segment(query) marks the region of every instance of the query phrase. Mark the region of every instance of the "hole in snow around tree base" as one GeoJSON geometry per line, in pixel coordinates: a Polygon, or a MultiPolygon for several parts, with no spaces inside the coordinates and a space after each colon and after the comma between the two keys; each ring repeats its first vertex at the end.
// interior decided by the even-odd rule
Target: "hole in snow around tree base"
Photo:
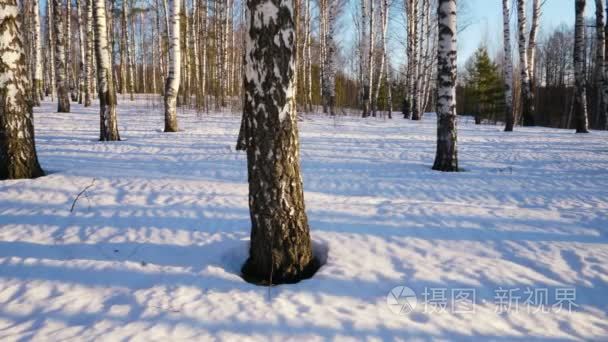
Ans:
{"type": "MultiPolygon", "coordinates": [[[[249,239],[245,240],[241,240],[236,245],[232,246],[222,255],[221,262],[224,269],[228,272],[237,275],[246,281],[253,284],[263,286],[268,286],[269,282],[269,278],[262,279],[258,277],[247,275],[245,269],[249,255],[249,239]]],[[[321,267],[327,263],[329,251],[329,246],[324,242],[312,240],[313,259],[310,263],[297,278],[285,279],[273,279],[273,285],[298,283],[299,281],[312,278],[321,267]]]]}

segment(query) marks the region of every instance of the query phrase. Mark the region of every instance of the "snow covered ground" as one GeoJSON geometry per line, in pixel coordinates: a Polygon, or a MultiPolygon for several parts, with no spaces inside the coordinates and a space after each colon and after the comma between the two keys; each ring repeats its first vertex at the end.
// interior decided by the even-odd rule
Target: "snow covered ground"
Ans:
{"type": "Polygon", "coordinates": [[[233,114],[201,114],[180,111],[181,133],[164,135],[160,103],[147,99],[134,104],[122,99],[118,110],[122,142],[98,143],[98,109],[72,104],[73,114],[54,114],[55,105],[47,102],[36,111],[37,145],[41,163],[49,175],[39,179],[0,182],[0,340],[201,340],[208,339],[238,340],[415,339],[527,341],[538,340],[608,340],[608,134],[575,135],[572,131],[538,128],[520,128],[508,135],[497,126],[476,126],[461,121],[459,134],[460,162],[466,172],[448,175],[430,170],[434,155],[435,121],[430,115],[422,121],[346,118],[332,119],[317,115],[305,116],[300,126],[306,205],[317,253],[328,260],[315,277],[297,284],[267,288],[252,286],[238,277],[239,269],[246,256],[249,231],[245,155],[234,151],[240,116],[233,114]],[[71,212],[70,208],[77,194],[92,183],[71,212]],[[398,286],[409,287],[417,296],[404,296],[409,293],[398,286]]]}

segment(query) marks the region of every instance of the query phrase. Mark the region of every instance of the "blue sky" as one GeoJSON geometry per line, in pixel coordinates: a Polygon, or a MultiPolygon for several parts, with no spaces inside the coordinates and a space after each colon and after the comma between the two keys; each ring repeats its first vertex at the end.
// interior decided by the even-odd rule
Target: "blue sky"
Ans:
{"type": "MultiPolygon", "coordinates": [[[[502,0],[459,0],[468,2],[468,6],[471,18],[475,23],[459,35],[459,59],[462,64],[472,54],[482,41],[486,40],[492,52],[502,48],[502,0]]],[[[541,33],[548,32],[563,23],[569,26],[574,25],[574,0],[547,0],[542,9],[541,26],[541,33]]],[[[587,0],[586,16],[595,17],[595,1],[591,0],[587,0]]],[[[516,10],[512,15],[512,27],[516,26],[516,10]]],[[[527,13],[531,16],[531,7],[527,13]]],[[[527,1],[531,4],[531,0],[527,1]]],[[[516,7],[514,3],[512,7],[516,7]]]]}
{"type": "MultiPolygon", "coordinates": [[[[502,48],[502,0],[457,0],[467,5],[468,13],[459,13],[474,23],[459,35],[459,64],[463,63],[471,56],[482,41],[486,41],[491,53],[502,48]]],[[[545,32],[549,32],[560,24],[573,25],[574,21],[574,0],[545,0],[541,22],[540,36],[545,32]]],[[[403,49],[395,40],[401,39],[403,29],[402,24],[394,23],[402,18],[399,13],[392,13],[393,21],[389,35],[393,40],[393,49],[403,49]]],[[[341,31],[344,41],[350,41],[349,32],[353,29],[348,27],[352,24],[352,13],[346,11],[341,18],[343,25],[341,31]]],[[[587,0],[587,16],[594,17],[595,1],[587,0]]],[[[515,28],[516,20],[514,11],[512,17],[512,27],[515,28]]],[[[41,0],[41,11],[44,11],[46,0],[41,0]]],[[[531,14],[531,0],[527,0],[529,9],[527,14],[531,14]]],[[[354,2],[358,3],[358,0],[350,0],[351,9],[354,2]]],[[[394,51],[393,57],[402,53],[394,51]]],[[[515,0],[511,6],[515,9],[515,0]]],[[[403,0],[392,0],[400,3],[403,0]]]]}

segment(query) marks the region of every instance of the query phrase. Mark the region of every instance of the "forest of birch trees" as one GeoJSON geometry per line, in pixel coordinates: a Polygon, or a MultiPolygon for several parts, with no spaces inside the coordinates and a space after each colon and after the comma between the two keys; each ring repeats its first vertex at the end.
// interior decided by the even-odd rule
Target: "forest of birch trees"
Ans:
{"type": "MultiPolygon", "coordinates": [[[[441,168],[456,170],[456,115],[474,115],[476,123],[502,124],[507,133],[519,125],[528,126],[541,125],[575,129],[579,133],[588,133],[590,128],[605,129],[608,124],[608,70],[606,2],[595,0],[595,19],[585,18],[586,0],[576,0],[573,10],[576,19],[571,27],[560,27],[539,37],[544,2],[540,0],[502,0],[503,40],[497,56],[489,56],[484,41],[469,62],[457,60],[456,36],[471,24],[466,21],[467,1],[419,0],[298,0],[288,1],[270,0],[259,2],[243,0],[2,0],[5,30],[20,42],[18,64],[4,61],[4,72],[28,78],[17,87],[25,98],[18,106],[38,105],[45,97],[56,103],[57,112],[70,112],[72,102],[92,106],[95,99],[99,102],[100,141],[120,141],[118,105],[135,100],[138,94],[153,95],[164,102],[164,132],[179,131],[178,107],[194,108],[200,112],[218,111],[237,112],[247,109],[247,51],[258,16],[270,16],[263,10],[253,18],[254,7],[275,6],[292,10],[291,16],[294,72],[292,93],[299,113],[321,112],[330,115],[393,118],[396,110],[404,119],[421,120],[426,112],[436,112],[438,116],[438,148],[454,157],[444,161],[441,168]],[[465,63],[464,77],[456,73],[457,63],[465,63]],[[13,22],[19,29],[7,29],[13,22]],[[457,11],[462,19],[456,24],[457,11]],[[445,16],[455,19],[446,23],[445,16]]],[[[5,52],[16,48],[6,35],[5,52]]],[[[238,145],[246,144],[243,133],[238,145]]]]}

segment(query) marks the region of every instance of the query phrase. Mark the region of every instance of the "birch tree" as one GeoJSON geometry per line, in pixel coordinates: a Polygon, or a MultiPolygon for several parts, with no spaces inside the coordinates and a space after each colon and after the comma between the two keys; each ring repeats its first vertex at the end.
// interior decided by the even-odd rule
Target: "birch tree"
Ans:
{"type": "Polygon", "coordinates": [[[585,0],[575,0],[575,11],[576,15],[575,30],[574,60],[575,76],[575,93],[574,108],[576,132],[579,133],[588,133],[588,124],[587,111],[586,94],[585,55],[585,24],[584,13],[586,2],[585,0]]]}
{"type": "Polygon", "coordinates": [[[334,109],[335,103],[335,81],[336,67],[335,63],[336,53],[335,31],[338,0],[326,0],[322,9],[324,11],[323,16],[325,20],[324,25],[325,26],[323,43],[325,47],[325,52],[323,58],[324,70],[323,74],[322,91],[324,107],[328,107],[330,115],[335,115],[334,109]]]}
{"type": "Polygon", "coordinates": [[[54,101],[55,96],[56,92],[55,77],[55,46],[53,17],[53,7],[52,0],[47,0],[47,17],[48,49],[48,54],[50,63],[49,72],[48,84],[49,90],[51,96],[51,100],[54,101]]]}
{"type": "Polygon", "coordinates": [[[86,70],[85,65],[87,61],[85,54],[86,46],[85,47],[84,26],[82,16],[82,0],[76,0],[77,15],[78,33],[79,43],[80,63],[79,67],[78,88],[78,103],[82,104],[84,99],[84,95],[86,79],[86,70]]]}
{"type": "Polygon", "coordinates": [[[97,83],[98,95],[100,106],[100,141],[116,141],[120,140],[116,111],[116,101],[112,71],[111,49],[108,44],[105,0],[93,0],[89,0],[89,5],[94,1],[93,14],[95,30],[95,50],[97,65],[97,83]]]}
{"type": "Polygon", "coordinates": [[[249,182],[249,202],[251,222],[251,239],[248,259],[242,269],[245,278],[258,283],[273,284],[294,282],[311,275],[319,265],[313,257],[308,223],[304,204],[302,180],[300,172],[299,147],[295,101],[295,53],[294,0],[248,0],[249,24],[245,57],[245,97],[243,117],[238,147],[247,151],[249,182]]]}
{"type": "Polygon", "coordinates": [[[456,87],[457,65],[457,20],[456,15],[457,9],[456,0],[438,0],[438,18],[439,40],[438,44],[437,99],[437,144],[436,155],[433,170],[452,172],[458,171],[456,113],[456,87]]]}
{"type": "Polygon", "coordinates": [[[40,106],[40,100],[43,99],[42,81],[43,77],[42,62],[42,49],[40,35],[41,30],[39,0],[33,0],[33,18],[34,22],[33,43],[33,62],[34,68],[32,98],[35,106],[40,106]]]}
{"type": "Polygon", "coordinates": [[[28,102],[29,79],[28,81],[25,53],[23,43],[21,18],[16,0],[0,0],[0,7],[0,180],[26,178],[35,178],[44,175],[38,161],[35,144],[32,108],[28,102]]]}
{"type": "Polygon", "coordinates": [[[503,4],[503,33],[504,55],[503,70],[505,94],[505,131],[509,132],[513,131],[514,122],[513,107],[513,96],[512,92],[513,76],[513,69],[512,56],[511,43],[510,20],[510,13],[511,9],[510,6],[511,0],[502,0],[503,4]]]}
{"type": "Polygon", "coordinates": [[[91,106],[92,99],[91,98],[91,94],[93,91],[94,68],[93,67],[94,54],[93,52],[94,48],[93,19],[93,15],[92,0],[78,0],[81,1],[86,1],[86,46],[85,57],[86,61],[85,68],[85,77],[84,100],[84,107],[88,107],[91,106]]]}
{"type": "Polygon", "coordinates": [[[367,64],[366,72],[364,88],[363,93],[364,96],[363,101],[363,116],[365,117],[370,115],[370,108],[372,92],[373,88],[374,70],[374,38],[375,34],[374,29],[374,0],[369,0],[369,31],[367,51],[367,64]]]}
{"type": "Polygon", "coordinates": [[[596,0],[596,43],[595,47],[596,51],[596,70],[595,74],[596,98],[596,111],[601,127],[605,124],[608,111],[608,81],[606,57],[606,21],[604,15],[604,7],[603,0],[596,0]]]}
{"type": "Polygon", "coordinates": [[[70,112],[70,101],[66,76],[67,75],[66,68],[65,38],[64,33],[64,27],[62,11],[62,0],[52,0],[53,8],[53,18],[55,42],[54,46],[55,62],[55,81],[57,92],[58,103],[57,112],[70,112]]]}
{"type": "Polygon", "coordinates": [[[523,103],[522,109],[523,123],[524,126],[534,126],[534,106],[531,87],[528,60],[528,51],[526,45],[526,0],[517,0],[518,12],[518,44],[520,68],[521,75],[520,79],[523,103]]]}
{"type": "Polygon", "coordinates": [[[179,89],[181,72],[180,65],[181,60],[180,41],[180,0],[172,0],[171,7],[171,13],[170,40],[169,63],[168,73],[165,86],[165,94],[164,98],[165,106],[165,132],[178,132],[177,113],[177,98],[179,89]]]}
{"type": "MultiPolygon", "coordinates": [[[[381,52],[380,67],[378,77],[377,85],[375,93],[372,104],[372,109],[373,115],[375,118],[377,110],[380,91],[383,80],[382,78],[385,71],[385,65],[387,62],[387,52],[386,39],[388,24],[389,3],[388,0],[381,0],[380,2],[381,34],[381,52]]],[[[387,83],[388,91],[390,94],[390,85],[391,84],[387,83]]]]}
{"type": "Polygon", "coordinates": [[[541,13],[541,0],[533,0],[532,11],[532,19],[528,43],[528,49],[527,53],[530,85],[531,94],[534,98],[536,79],[536,54],[537,44],[536,42],[540,19],[541,13]]]}

